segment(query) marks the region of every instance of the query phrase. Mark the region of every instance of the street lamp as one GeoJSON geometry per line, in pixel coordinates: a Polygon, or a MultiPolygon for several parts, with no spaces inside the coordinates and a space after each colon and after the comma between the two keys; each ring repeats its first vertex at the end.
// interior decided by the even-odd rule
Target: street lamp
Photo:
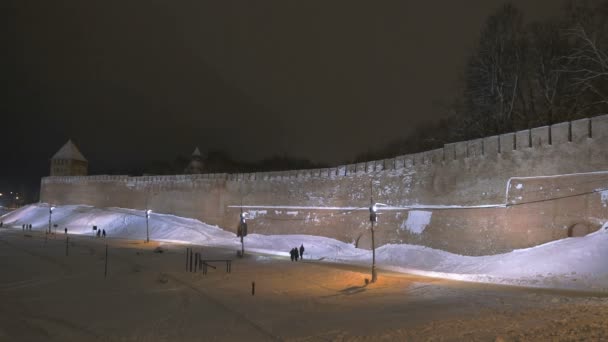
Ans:
{"type": "Polygon", "coordinates": [[[240,220],[239,226],[237,229],[237,237],[240,237],[241,243],[241,252],[240,256],[244,258],[244,238],[247,234],[247,232],[246,213],[243,213],[241,207],[240,220]]]}
{"type": "Polygon", "coordinates": [[[152,210],[148,209],[147,209],[145,213],[146,213],[146,241],[148,244],[149,240],[149,217],[152,210]]]}
{"type": "Polygon", "coordinates": [[[374,225],[377,221],[377,206],[374,202],[373,204],[371,204],[369,208],[370,214],[371,231],[372,243],[372,276],[371,283],[375,283],[377,280],[377,275],[375,265],[375,244],[374,229],[374,225]]]}
{"type": "Polygon", "coordinates": [[[48,232],[50,235],[51,231],[51,227],[52,213],[55,208],[56,207],[51,206],[50,208],[49,206],[49,219],[48,232]]]}

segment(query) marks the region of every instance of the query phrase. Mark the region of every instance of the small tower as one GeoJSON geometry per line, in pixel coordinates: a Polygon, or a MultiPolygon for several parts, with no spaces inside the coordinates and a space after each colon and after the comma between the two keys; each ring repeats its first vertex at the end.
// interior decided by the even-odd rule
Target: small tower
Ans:
{"type": "Polygon", "coordinates": [[[199,174],[203,173],[204,166],[202,157],[200,151],[198,147],[196,147],[193,153],[192,153],[190,162],[184,171],[185,174],[199,174]]]}
{"type": "Polygon", "coordinates": [[[51,160],[50,176],[86,176],[88,173],[88,162],[79,150],[71,140],[68,140],[65,145],[59,149],[59,151],[54,154],[51,160]]]}

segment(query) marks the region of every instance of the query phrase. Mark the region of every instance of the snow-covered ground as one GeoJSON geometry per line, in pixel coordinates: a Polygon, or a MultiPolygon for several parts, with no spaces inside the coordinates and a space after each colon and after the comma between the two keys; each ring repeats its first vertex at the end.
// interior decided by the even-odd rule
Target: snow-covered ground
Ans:
{"type": "Polygon", "coordinates": [[[0,216],[10,212],[11,211],[13,210],[3,206],[0,206],[0,216]]]}
{"type": "MultiPolygon", "coordinates": [[[[579,290],[608,293],[608,223],[600,230],[584,237],[568,238],[533,247],[496,255],[472,257],[459,255],[421,246],[403,244],[382,246],[376,250],[377,267],[383,269],[442,278],[477,282],[548,288],[579,290]]],[[[146,235],[146,219],[143,211],[118,208],[98,208],[80,205],[55,207],[52,216],[52,223],[57,225],[57,231],[61,233],[66,226],[70,233],[93,235],[92,225],[105,230],[109,237],[144,240],[146,235]]],[[[250,234],[245,239],[246,250],[278,255],[287,256],[290,249],[302,245],[306,247],[305,257],[309,259],[358,265],[371,265],[371,251],[357,249],[353,245],[325,237],[305,235],[270,235],[250,234]]],[[[232,233],[196,220],[169,215],[152,213],[149,222],[150,239],[161,241],[180,242],[237,249],[240,245],[239,239],[232,233]]],[[[48,228],[49,212],[47,204],[39,204],[24,207],[0,217],[6,226],[21,229],[22,224],[32,224],[35,231],[48,228]]]]}

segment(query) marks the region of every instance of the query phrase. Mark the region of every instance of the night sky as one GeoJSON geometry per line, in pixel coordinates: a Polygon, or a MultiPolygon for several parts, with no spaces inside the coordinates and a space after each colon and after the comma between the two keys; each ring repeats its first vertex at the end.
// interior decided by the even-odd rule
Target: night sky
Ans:
{"type": "MultiPolygon", "coordinates": [[[[251,161],[279,154],[332,164],[347,162],[360,153],[375,149],[414,130],[419,122],[440,118],[444,107],[456,94],[466,56],[474,47],[485,18],[504,3],[498,0],[428,1],[183,1],[135,0],[107,1],[3,1],[0,7],[2,53],[0,57],[1,90],[0,99],[2,149],[0,179],[3,183],[36,182],[48,173],[48,160],[70,137],[89,160],[92,174],[158,160],[170,161],[179,155],[189,155],[196,145],[202,150],[223,149],[236,159],[251,161]]],[[[525,12],[528,21],[558,14],[562,1],[548,0],[512,1],[525,12]]]]}

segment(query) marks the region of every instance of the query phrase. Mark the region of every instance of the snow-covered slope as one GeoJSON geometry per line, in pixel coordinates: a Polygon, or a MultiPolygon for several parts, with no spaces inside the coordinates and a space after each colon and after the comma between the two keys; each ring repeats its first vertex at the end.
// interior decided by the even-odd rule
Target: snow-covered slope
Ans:
{"type": "MultiPolygon", "coordinates": [[[[601,230],[583,237],[563,239],[534,247],[497,255],[475,257],[458,255],[426,247],[403,244],[382,246],[376,250],[377,265],[381,268],[438,277],[471,281],[527,286],[608,292],[608,223],[601,230]]],[[[78,205],[56,207],[52,215],[52,223],[58,225],[57,230],[61,233],[66,226],[70,233],[93,235],[92,225],[105,229],[109,237],[114,237],[143,240],[146,236],[146,219],[143,211],[117,208],[100,208],[78,205]]],[[[246,250],[288,256],[290,249],[304,244],[306,250],[304,258],[360,265],[370,265],[372,252],[356,248],[352,245],[325,237],[305,235],[271,235],[249,234],[245,240],[246,250]]],[[[241,243],[234,234],[196,220],[168,215],[152,213],[149,221],[150,239],[237,248],[241,243]]],[[[5,226],[21,229],[22,224],[32,224],[35,231],[48,228],[49,211],[47,205],[31,205],[2,216],[5,226]]],[[[249,226],[255,228],[255,222],[249,226]]]]}
{"type": "Polygon", "coordinates": [[[5,207],[1,206],[0,207],[0,216],[1,216],[13,210],[11,209],[9,209],[5,207]]]}

